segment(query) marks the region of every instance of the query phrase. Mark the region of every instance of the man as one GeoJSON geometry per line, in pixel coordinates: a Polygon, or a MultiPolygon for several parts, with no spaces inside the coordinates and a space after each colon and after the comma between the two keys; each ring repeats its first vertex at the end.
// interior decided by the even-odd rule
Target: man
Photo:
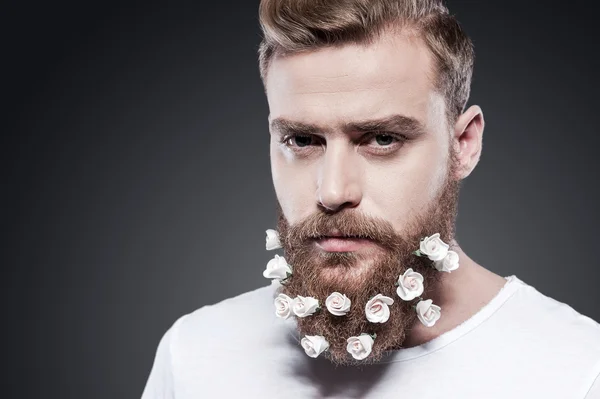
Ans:
{"type": "Polygon", "coordinates": [[[278,226],[267,231],[267,249],[278,251],[262,273],[273,282],[268,286],[200,309],[177,320],[162,339],[142,398],[311,398],[315,397],[424,398],[600,398],[600,325],[565,305],[545,296],[515,276],[500,277],[471,260],[457,242],[454,231],[460,182],[470,174],[480,159],[484,121],[480,107],[467,107],[474,55],[471,42],[442,3],[436,0],[261,0],[259,19],[265,35],[259,51],[260,70],[269,104],[270,151],[272,175],[278,202],[278,226]]]}

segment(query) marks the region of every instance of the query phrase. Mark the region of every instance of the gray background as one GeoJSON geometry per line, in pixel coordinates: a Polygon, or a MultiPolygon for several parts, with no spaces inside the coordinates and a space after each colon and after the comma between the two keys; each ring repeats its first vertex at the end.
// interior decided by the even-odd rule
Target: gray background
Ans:
{"type": "MultiPolygon", "coordinates": [[[[117,4],[84,2],[8,3],[2,10],[2,183],[2,259],[5,345],[3,397],[117,398],[140,397],[160,338],[176,318],[199,307],[268,284],[260,273],[272,255],[264,250],[264,230],[275,225],[275,200],[268,159],[267,107],[255,62],[258,43],[257,2],[241,2],[117,4]]],[[[598,282],[598,149],[599,33],[590,2],[545,3],[512,1],[449,1],[449,6],[474,40],[477,56],[471,101],[483,107],[486,123],[482,161],[464,184],[458,217],[458,239],[469,256],[500,275],[515,274],[548,295],[600,321],[598,282]]]]}

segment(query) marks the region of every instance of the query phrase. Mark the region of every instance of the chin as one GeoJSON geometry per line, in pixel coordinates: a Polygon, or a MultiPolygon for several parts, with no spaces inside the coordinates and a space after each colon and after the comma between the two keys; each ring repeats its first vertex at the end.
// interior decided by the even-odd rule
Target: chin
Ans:
{"type": "Polygon", "coordinates": [[[354,285],[359,285],[371,274],[369,268],[366,266],[362,266],[349,268],[342,266],[337,267],[324,269],[321,271],[320,276],[323,282],[330,283],[342,282],[346,284],[351,283],[354,285]]]}
{"type": "Polygon", "coordinates": [[[374,273],[373,267],[375,267],[375,260],[372,256],[370,259],[360,259],[354,258],[346,262],[340,262],[334,265],[325,265],[321,267],[318,273],[321,281],[326,284],[334,286],[339,285],[344,286],[361,287],[374,273]]]}

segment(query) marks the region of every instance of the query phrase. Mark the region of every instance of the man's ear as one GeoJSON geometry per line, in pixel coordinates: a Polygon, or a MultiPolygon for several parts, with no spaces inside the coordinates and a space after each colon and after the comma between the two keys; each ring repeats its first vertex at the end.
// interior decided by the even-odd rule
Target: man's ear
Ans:
{"type": "Polygon", "coordinates": [[[454,129],[454,136],[453,145],[458,146],[457,150],[458,166],[455,178],[458,180],[466,178],[470,174],[477,164],[480,158],[482,147],[482,138],[484,127],[484,120],[482,111],[479,106],[473,105],[460,115],[455,124],[454,129]]]}

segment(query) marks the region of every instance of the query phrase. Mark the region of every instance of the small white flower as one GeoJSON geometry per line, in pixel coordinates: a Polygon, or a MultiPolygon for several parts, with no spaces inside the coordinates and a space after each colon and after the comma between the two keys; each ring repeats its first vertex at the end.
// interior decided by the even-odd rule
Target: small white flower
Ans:
{"type": "Polygon", "coordinates": [[[390,314],[389,305],[393,305],[394,301],[391,297],[383,296],[382,294],[378,294],[368,301],[365,307],[365,311],[367,320],[373,323],[385,323],[389,318],[390,314]]]}
{"type": "Polygon", "coordinates": [[[279,237],[279,233],[275,230],[273,229],[269,229],[265,231],[267,235],[266,238],[266,250],[273,250],[277,249],[282,248],[279,237]]]}
{"type": "Polygon", "coordinates": [[[337,292],[335,292],[330,295],[326,298],[325,304],[329,312],[334,315],[338,316],[342,316],[347,314],[350,308],[351,304],[351,300],[344,295],[337,292]]]}
{"type": "Polygon", "coordinates": [[[288,277],[288,274],[292,274],[292,270],[290,266],[286,261],[284,257],[275,254],[275,257],[269,261],[262,275],[267,278],[284,279],[288,277]]]}
{"type": "Polygon", "coordinates": [[[313,358],[318,357],[321,353],[329,348],[329,344],[327,340],[323,336],[317,335],[313,336],[307,335],[301,340],[301,345],[305,351],[307,355],[313,358]]]}
{"type": "Polygon", "coordinates": [[[275,313],[277,317],[281,318],[286,319],[291,315],[291,311],[293,302],[293,299],[286,295],[281,292],[274,300],[275,309],[275,313]]]}
{"type": "Polygon", "coordinates": [[[403,275],[398,278],[398,284],[397,293],[400,298],[406,301],[410,301],[418,297],[423,293],[424,289],[423,283],[424,277],[420,273],[412,271],[412,268],[408,268],[403,275]]]}
{"type": "Polygon", "coordinates": [[[440,233],[435,233],[434,235],[424,238],[420,243],[420,247],[419,249],[421,253],[427,256],[430,260],[435,261],[442,260],[446,255],[448,251],[449,245],[445,243],[440,239],[440,233]]]}
{"type": "Polygon", "coordinates": [[[293,301],[292,310],[296,316],[300,317],[304,317],[312,315],[316,311],[319,306],[318,300],[316,298],[310,297],[297,296],[293,301]]]}
{"type": "Polygon", "coordinates": [[[456,270],[459,266],[459,255],[455,251],[449,250],[446,255],[442,260],[434,262],[434,265],[437,270],[450,273],[452,271],[456,270]]]}
{"type": "Polygon", "coordinates": [[[361,335],[348,338],[346,350],[351,354],[354,359],[359,360],[363,360],[371,353],[374,340],[370,335],[366,334],[361,334],[361,335]]]}
{"type": "Polygon", "coordinates": [[[427,327],[432,327],[441,316],[441,308],[438,306],[433,304],[431,299],[426,300],[422,300],[416,305],[416,309],[419,320],[427,327]]]}

